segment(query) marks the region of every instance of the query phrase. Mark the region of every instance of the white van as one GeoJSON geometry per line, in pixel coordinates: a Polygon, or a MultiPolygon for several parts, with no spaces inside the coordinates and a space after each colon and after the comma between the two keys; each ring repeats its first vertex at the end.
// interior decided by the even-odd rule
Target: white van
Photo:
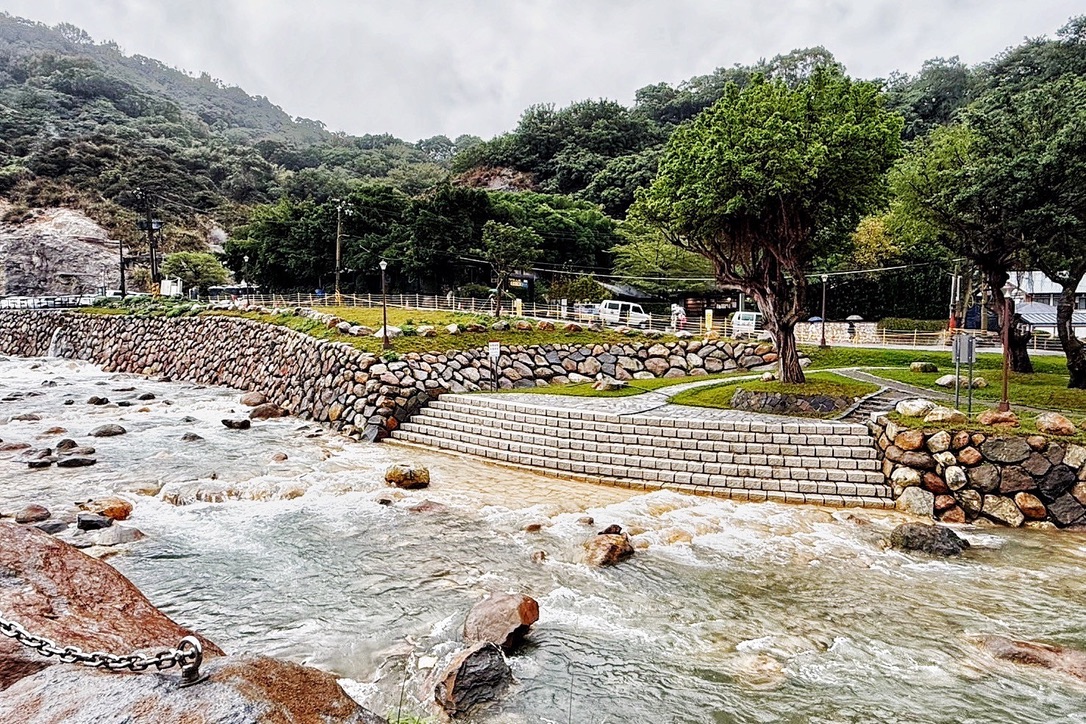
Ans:
{"type": "Polygon", "coordinates": [[[639,304],[613,300],[605,300],[599,304],[599,317],[605,324],[624,325],[634,327],[647,327],[652,317],[645,312],[639,304]]]}
{"type": "Polygon", "coordinates": [[[731,322],[731,333],[732,337],[737,338],[744,336],[755,336],[763,327],[762,316],[759,312],[745,311],[740,311],[733,314],[731,322]]]}

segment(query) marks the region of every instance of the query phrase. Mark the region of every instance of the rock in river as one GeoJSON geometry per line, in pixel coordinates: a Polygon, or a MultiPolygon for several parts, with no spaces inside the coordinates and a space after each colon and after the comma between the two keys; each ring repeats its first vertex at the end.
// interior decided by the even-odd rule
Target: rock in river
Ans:
{"type": "Polygon", "coordinates": [[[963,550],[969,547],[968,541],[963,540],[948,528],[936,525],[927,525],[919,523],[905,523],[895,528],[891,535],[890,542],[892,547],[903,550],[924,552],[932,555],[951,556],[960,555],[963,550]]]}
{"type": "Polygon", "coordinates": [[[131,514],[133,507],[131,503],[121,498],[113,496],[107,496],[88,500],[77,505],[81,510],[103,516],[118,521],[126,520],[131,514]]]}
{"type": "Polygon", "coordinates": [[[521,594],[499,593],[492,594],[472,608],[466,619],[463,632],[464,640],[470,643],[484,642],[488,641],[496,644],[508,653],[515,649],[539,617],[538,603],[531,597],[521,594]]]}
{"type": "Polygon", "coordinates": [[[512,681],[512,674],[501,650],[495,643],[481,642],[459,654],[439,676],[434,692],[436,702],[453,718],[470,713],[481,704],[497,700],[512,681]]]}
{"type": "Polygon", "coordinates": [[[69,468],[93,466],[97,462],[94,458],[78,457],[67,457],[58,460],[56,464],[58,467],[69,468]]]}
{"type": "Polygon", "coordinates": [[[430,472],[425,466],[396,464],[387,468],[385,475],[385,483],[401,488],[414,489],[427,487],[430,483],[430,472]]]}
{"type": "Polygon", "coordinates": [[[52,515],[46,507],[35,504],[30,504],[15,514],[15,521],[18,523],[31,523],[40,522],[48,519],[52,515]]]}
{"type": "Polygon", "coordinates": [[[106,424],[96,428],[89,433],[91,437],[112,437],[126,434],[127,430],[122,426],[115,424],[106,424]]]}
{"type": "Polygon", "coordinates": [[[587,564],[600,567],[614,565],[631,557],[634,553],[634,549],[627,534],[601,533],[584,542],[584,560],[587,564]]]}
{"type": "Polygon", "coordinates": [[[111,526],[113,522],[112,518],[93,513],[79,513],[77,516],[77,528],[85,531],[102,529],[111,526]]]}
{"type": "Polygon", "coordinates": [[[269,402],[255,407],[251,410],[249,416],[251,420],[273,419],[286,416],[288,413],[277,405],[269,402]]]}
{"type": "Polygon", "coordinates": [[[240,404],[250,407],[257,407],[268,402],[267,396],[263,392],[256,391],[243,394],[240,399],[240,404]]]}
{"type": "Polygon", "coordinates": [[[251,421],[247,419],[234,420],[230,419],[222,419],[221,423],[229,429],[238,430],[248,430],[251,426],[251,421]]]}

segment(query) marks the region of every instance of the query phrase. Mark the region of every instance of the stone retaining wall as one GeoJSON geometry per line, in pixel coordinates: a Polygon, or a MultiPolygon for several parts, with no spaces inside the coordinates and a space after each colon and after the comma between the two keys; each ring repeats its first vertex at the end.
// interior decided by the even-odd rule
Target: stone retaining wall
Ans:
{"type": "Polygon", "coordinates": [[[883,416],[869,424],[883,458],[883,471],[893,486],[899,508],[921,515],[931,515],[946,523],[963,523],[983,520],[1010,526],[1086,528],[1086,447],[1041,435],[1026,437],[992,436],[963,429],[951,432],[902,427],[883,416]]]}
{"type": "MultiPolygon", "coordinates": [[[[216,316],[155,318],[31,310],[0,311],[0,353],[24,356],[54,355],[93,362],[104,369],[260,391],[295,416],[327,423],[356,438],[381,439],[429,401],[443,393],[476,391],[491,384],[491,364],[485,349],[406,355],[390,362],[342,343],[325,341],[282,327],[237,317],[216,316]]],[[[770,345],[692,340],[633,340],[623,344],[503,346],[498,364],[498,386],[504,388],[526,388],[595,377],[598,373],[618,378],[680,377],[721,371],[770,369],[777,357],[770,345]]]]}

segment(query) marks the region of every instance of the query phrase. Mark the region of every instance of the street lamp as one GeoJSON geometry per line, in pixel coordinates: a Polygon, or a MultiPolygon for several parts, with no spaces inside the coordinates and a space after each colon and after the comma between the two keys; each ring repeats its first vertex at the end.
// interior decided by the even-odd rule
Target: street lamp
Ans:
{"type": "Polygon", "coordinates": [[[383,350],[387,350],[391,348],[388,331],[387,310],[386,278],[385,273],[387,266],[386,260],[381,260],[379,264],[381,272],[382,305],[383,311],[383,327],[382,325],[383,339],[382,346],[383,350]]]}
{"type": "Polygon", "coordinates": [[[246,284],[246,295],[247,301],[251,299],[250,288],[250,284],[248,280],[248,270],[249,256],[244,254],[243,259],[243,280],[246,284]]]}
{"type": "Polygon", "coordinates": [[[828,274],[821,274],[821,280],[823,285],[822,294],[821,328],[821,338],[820,347],[825,348],[827,347],[826,334],[826,293],[828,278],[828,274]]]}

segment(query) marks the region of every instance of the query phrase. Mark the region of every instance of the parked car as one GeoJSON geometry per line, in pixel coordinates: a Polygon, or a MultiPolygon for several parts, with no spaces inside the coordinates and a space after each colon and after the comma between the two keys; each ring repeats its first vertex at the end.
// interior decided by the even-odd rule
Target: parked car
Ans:
{"type": "Polygon", "coordinates": [[[651,320],[651,315],[647,314],[639,304],[613,300],[603,300],[599,306],[599,317],[605,324],[622,325],[633,327],[647,327],[651,320]]]}
{"type": "Polygon", "coordinates": [[[753,336],[757,336],[762,329],[762,316],[759,312],[745,311],[734,312],[731,321],[731,335],[735,338],[739,338],[753,336]]]}

